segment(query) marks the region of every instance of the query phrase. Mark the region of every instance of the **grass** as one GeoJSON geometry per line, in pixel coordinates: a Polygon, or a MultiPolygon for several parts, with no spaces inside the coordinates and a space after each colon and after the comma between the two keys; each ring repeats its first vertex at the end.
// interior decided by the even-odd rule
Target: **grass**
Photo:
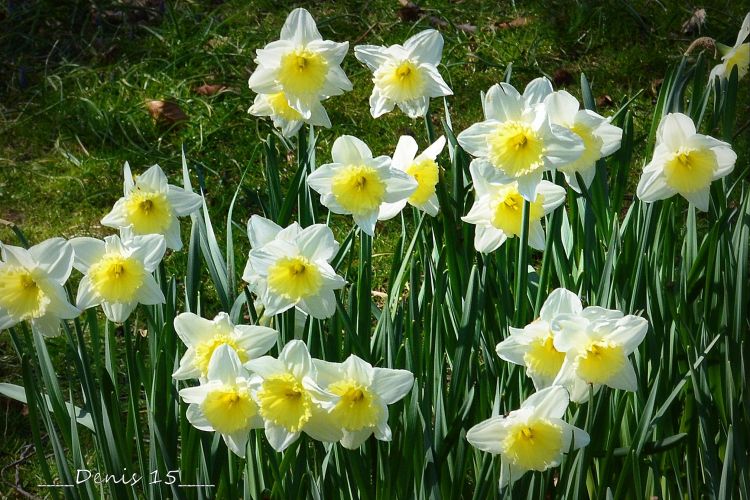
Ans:
{"type": "MultiPolygon", "coordinates": [[[[178,2],[162,10],[159,2],[141,2],[154,7],[144,10],[132,2],[101,2],[93,14],[89,2],[8,2],[2,11],[1,31],[0,218],[19,224],[33,242],[52,236],[101,235],[109,233],[97,223],[121,191],[121,165],[127,160],[136,171],[158,162],[175,182],[180,176],[180,148],[205,171],[210,212],[224,215],[243,172],[247,171],[235,210],[235,222],[243,226],[250,214],[259,212],[266,194],[259,140],[270,132],[269,123],[245,114],[254,96],[246,87],[255,49],[276,38],[288,10],[301,4],[313,13],[325,38],[356,43],[395,43],[429,25],[426,20],[402,20],[396,0],[366,2],[305,2],[280,6],[278,2],[178,2]],[[150,99],[173,99],[189,117],[186,123],[169,129],[154,123],[143,104],[150,99]],[[199,96],[194,89],[205,83],[225,84],[229,90],[212,96],[199,96]]],[[[676,3],[640,2],[535,2],[523,5],[468,2],[423,2],[425,13],[448,22],[441,29],[447,42],[441,71],[456,95],[449,102],[455,130],[459,131],[480,118],[479,92],[501,79],[509,63],[513,64],[513,83],[520,85],[544,73],[579,97],[578,74],[585,70],[597,97],[609,96],[613,105],[599,110],[606,115],[637,94],[632,105],[640,163],[656,97],[657,80],[678,60],[694,36],[680,35],[680,25],[692,13],[676,3]],[[501,23],[526,18],[520,27],[502,28],[501,23]],[[458,28],[468,22],[476,31],[458,28]]],[[[377,154],[391,154],[400,133],[424,137],[423,124],[396,114],[372,121],[366,104],[371,88],[368,72],[350,55],[343,65],[356,89],[325,103],[337,132],[320,131],[318,163],[327,161],[335,135],[349,133],[363,138],[377,154]]],[[[702,34],[733,43],[743,12],[736,1],[706,3],[708,21],[702,34]]],[[[13,462],[30,437],[18,404],[3,405],[4,437],[1,463],[13,462]]],[[[385,275],[400,232],[391,228],[374,241],[376,287],[385,286],[385,275]]],[[[746,122],[748,103],[746,87],[740,95],[734,145],[741,158],[740,170],[747,165],[746,122]]],[[[20,369],[6,334],[0,341],[0,380],[18,382],[20,369]]],[[[34,462],[20,465],[25,486],[39,473],[34,462]]],[[[296,171],[292,156],[281,170],[282,180],[288,181],[296,171]]],[[[184,269],[184,256],[176,255],[166,262],[169,269],[184,269]]],[[[338,237],[347,231],[349,222],[339,218],[334,227],[338,237]]],[[[0,225],[0,240],[13,241],[12,233],[0,225]]],[[[238,262],[244,261],[246,246],[239,237],[238,262]]]]}

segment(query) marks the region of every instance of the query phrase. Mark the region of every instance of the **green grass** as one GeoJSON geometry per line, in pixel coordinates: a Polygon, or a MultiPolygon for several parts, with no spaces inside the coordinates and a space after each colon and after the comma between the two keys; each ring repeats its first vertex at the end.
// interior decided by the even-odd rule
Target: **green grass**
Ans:
{"type": "MultiPolygon", "coordinates": [[[[89,2],[49,2],[8,2],[0,12],[0,218],[19,224],[33,243],[52,236],[102,235],[110,233],[98,223],[121,192],[121,167],[128,160],[136,172],[158,162],[176,184],[180,175],[180,149],[183,144],[190,162],[201,166],[206,176],[207,198],[212,214],[223,217],[243,172],[247,172],[233,216],[242,227],[250,214],[261,211],[261,200],[267,197],[262,167],[260,140],[270,133],[270,123],[246,114],[254,96],[246,86],[255,49],[276,38],[287,12],[297,5],[310,9],[326,39],[390,45],[430,25],[425,21],[405,21],[399,18],[397,0],[362,2],[302,2],[281,6],[274,1],[176,2],[161,14],[157,8],[140,21],[140,10],[114,2],[100,8],[101,16],[92,16],[89,2]],[[190,118],[184,125],[168,129],[154,123],[143,104],[147,99],[174,99],[190,118]],[[210,97],[196,95],[194,88],[205,83],[227,84],[229,91],[210,97]],[[119,13],[132,19],[119,22],[119,13]]],[[[694,36],[683,36],[678,31],[691,12],[676,2],[551,2],[514,5],[510,2],[421,2],[426,12],[449,22],[441,29],[446,41],[441,71],[456,95],[448,100],[456,132],[480,118],[479,92],[502,79],[508,64],[513,63],[512,82],[520,87],[535,76],[566,70],[573,80],[560,86],[579,96],[579,73],[584,70],[598,96],[608,95],[616,105],[599,110],[608,115],[633,96],[637,166],[645,157],[645,142],[657,96],[651,88],[680,57],[694,36]],[[499,23],[522,17],[529,19],[524,26],[501,30],[499,23]],[[470,34],[455,27],[465,22],[477,27],[470,34]]],[[[371,88],[369,72],[350,54],[342,65],[354,84],[354,91],[325,102],[336,131],[320,130],[318,164],[330,159],[330,146],[337,135],[348,133],[363,138],[377,154],[391,154],[399,135],[409,133],[423,141],[424,125],[395,113],[372,121],[366,104],[371,88]]],[[[708,19],[702,34],[732,44],[743,14],[738,1],[705,3],[708,19]]],[[[3,439],[1,464],[12,462],[31,438],[19,405],[2,402],[3,439]]],[[[394,223],[374,241],[376,288],[385,287],[393,249],[401,233],[394,223]]],[[[737,171],[747,168],[747,85],[740,92],[733,145],[740,155],[737,171]]],[[[6,334],[0,340],[0,380],[19,383],[21,369],[6,334]]],[[[35,484],[39,466],[30,461],[21,465],[24,486],[35,484]]],[[[184,270],[185,255],[174,255],[166,262],[169,270],[184,270]]],[[[339,239],[348,231],[350,220],[337,217],[333,228],[339,239]]],[[[289,181],[296,169],[293,157],[281,170],[282,181],[289,181]]],[[[238,266],[243,265],[247,246],[238,229],[238,266]]],[[[0,225],[0,240],[14,242],[13,232],[0,225]]],[[[440,116],[441,102],[433,102],[434,116],[440,116]]],[[[63,348],[52,354],[64,362],[63,348]]]]}

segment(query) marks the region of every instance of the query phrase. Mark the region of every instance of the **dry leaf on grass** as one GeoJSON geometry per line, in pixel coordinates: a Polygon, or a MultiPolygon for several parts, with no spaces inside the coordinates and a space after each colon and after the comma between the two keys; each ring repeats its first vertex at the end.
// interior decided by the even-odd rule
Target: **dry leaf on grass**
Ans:
{"type": "Polygon", "coordinates": [[[227,86],[219,84],[204,84],[195,88],[194,91],[196,94],[206,96],[211,96],[224,91],[227,90],[227,86]]]}
{"type": "Polygon", "coordinates": [[[700,33],[701,29],[706,21],[706,13],[705,9],[701,8],[694,11],[690,18],[682,24],[681,32],[684,34],[691,34],[700,33]]]}
{"type": "Polygon", "coordinates": [[[498,23],[497,27],[501,29],[508,29],[520,27],[527,25],[529,23],[529,19],[526,17],[519,17],[510,21],[498,23]]]}
{"type": "Polygon", "coordinates": [[[153,119],[157,122],[169,125],[187,121],[188,117],[180,107],[175,103],[170,101],[156,100],[150,100],[146,102],[146,106],[153,119]]]}

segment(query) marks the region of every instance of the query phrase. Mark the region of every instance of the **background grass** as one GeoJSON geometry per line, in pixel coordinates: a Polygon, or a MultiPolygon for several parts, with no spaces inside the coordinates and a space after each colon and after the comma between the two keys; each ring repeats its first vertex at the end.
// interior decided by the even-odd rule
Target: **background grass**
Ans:
{"type": "MultiPolygon", "coordinates": [[[[578,74],[585,70],[605,115],[637,94],[632,107],[637,137],[645,140],[660,79],[697,36],[710,36],[728,44],[733,43],[744,13],[738,1],[704,2],[707,18],[700,33],[683,34],[680,27],[694,11],[680,2],[525,2],[419,2],[419,9],[403,9],[397,0],[338,2],[215,1],[170,3],[148,0],[97,2],[7,1],[0,12],[0,218],[19,224],[33,243],[52,236],[103,235],[111,232],[98,224],[121,191],[121,166],[127,160],[136,172],[158,162],[176,184],[179,178],[181,144],[192,162],[202,166],[207,176],[207,197],[212,213],[224,214],[243,172],[247,169],[234,215],[240,225],[260,209],[259,198],[265,196],[259,140],[270,132],[270,123],[246,114],[254,97],[245,84],[254,67],[254,50],[277,38],[284,19],[292,7],[303,6],[310,10],[325,38],[356,43],[394,44],[426,27],[438,26],[446,40],[441,71],[456,95],[449,100],[454,127],[458,132],[482,116],[478,93],[501,79],[509,63],[513,64],[513,83],[520,87],[542,73],[579,97],[578,74]],[[146,100],[167,99],[176,102],[189,118],[180,126],[166,127],[154,122],[145,108],[146,100]],[[195,89],[205,83],[225,85],[227,90],[211,96],[200,96],[195,89]]],[[[424,138],[423,123],[394,114],[372,121],[367,104],[371,86],[369,72],[350,55],[343,64],[355,90],[325,103],[337,131],[320,131],[318,164],[330,159],[330,146],[337,135],[348,133],[364,138],[376,154],[391,154],[399,135],[407,133],[424,138]]],[[[3,480],[15,483],[13,462],[21,458],[29,437],[21,406],[2,400],[2,456],[3,480]]],[[[740,170],[747,164],[747,87],[742,85],[734,146],[740,154],[740,170]]],[[[0,380],[18,382],[18,360],[5,335],[0,338],[0,380]]],[[[373,241],[385,267],[395,236],[386,231],[373,241]]],[[[24,488],[34,483],[34,462],[21,462],[19,472],[24,488]]],[[[167,267],[181,270],[183,255],[170,256],[167,267]]],[[[282,170],[282,179],[293,176],[295,165],[292,157],[282,170]]],[[[0,240],[13,241],[12,231],[0,226],[0,240]]],[[[333,228],[342,232],[349,228],[348,220],[333,228]]],[[[434,102],[434,116],[440,116],[440,102],[434,102]]]]}

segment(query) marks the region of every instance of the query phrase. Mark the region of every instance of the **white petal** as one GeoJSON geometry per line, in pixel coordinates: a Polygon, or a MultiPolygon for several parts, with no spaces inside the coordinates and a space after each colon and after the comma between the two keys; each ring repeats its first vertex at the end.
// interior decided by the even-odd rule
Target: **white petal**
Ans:
{"type": "Polygon", "coordinates": [[[530,396],[521,404],[521,408],[531,408],[537,417],[556,418],[560,418],[564,415],[569,403],[569,396],[567,390],[563,387],[559,385],[553,385],[537,392],[530,396]]]}
{"type": "Polygon", "coordinates": [[[137,293],[138,302],[145,305],[164,304],[166,300],[161,289],[151,274],[146,274],[142,284],[137,293]]]}
{"type": "Polygon", "coordinates": [[[176,316],[173,322],[175,331],[185,345],[189,347],[196,347],[200,344],[212,338],[214,327],[214,323],[193,313],[185,312],[176,316]]]}
{"type": "Polygon", "coordinates": [[[553,88],[551,82],[545,77],[540,77],[531,81],[526,87],[524,91],[523,96],[527,106],[532,106],[542,102],[547,96],[553,92],[553,88]]]}
{"type": "Polygon", "coordinates": [[[115,203],[111,211],[100,220],[101,224],[108,227],[117,228],[124,227],[129,225],[126,209],[126,198],[120,198],[115,203]]]}
{"type": "Polygon", "coordinates": [[[681,113],[671,113],[664,116],[661,121],[657,131],[657,141],[664,144],[670,149],[676,151],[687,142],[688,139],[696,133],[696,129],[692,119],[681,113]]]}
{"type": "Polygon", "coordinates": [[[532,173],[518,177],[517,180],[518,185],[517,186],[518,191],[525,200],[532,201],[536,200],[537,189],[542,180],[543,175],[542,172],[532,172],[532,173]]]}
{"type": "Polygon", "coordinates": [[[706,187],[706,188],[698,191],[689,193],[681,192],[680,194],[698,209],[704,212],[708,211],[709,207],[710,197],[710,187],[706,187]]]}
{"type": "Polygon", "coordinates": [[[346,165],[357,165],[363,163],[363,160],[367,160],[373,158],[372,153],[368,146],[361,140],[353,136],[347,135],[342,135],[335,140],[332,149],[332,157],[334,162],[346,165]]]}
{"type": "Polygon", "coordinates": [[[525,365],[524,357],[529,348],[528,343],[520,341],[523,336],[523,330],[517,329],[511,327],[511,334],[502,341],[496,345],[496,352],[499,357],[505,361],[515,364],[523,366],[525,365]]]}
{"type": "Polygon", "coordinates": [[[552,123],[568,127],[573,124],[580,106],[578,100],[564,89],[550,94],[544,100],[545,107],[552,123]]]}
{"type": "Polygon", "coordinates": [[[628,315],[621,318],[617,319],[614,328],[610,333],[606,335],[606,338],[622,346],[626,356],[633,352],[646,336],[648,329],[648,321],[644,318],[632,315],[628,315]]]}
{"type": "Polygon", "coordinates": [[[86,275],[80,281],[77,293],[76,302],[77,307],[81,310],[85,310],[92,307],[99,305],[102,301],[101,297],[97,294],[91,285],[90,278],[86,275]]]}
{"type": "Polygon", "coordinates": [[[551,128],[553,136],[545,138],[545,158],[548,159],[552,166],[556,168],[562,167],[578,159],[584,151],[584,146],[580,136],[566,128],[552,123],[551,128]]]}
{"type": "Polygon", "coordinates": [[[82,273],[86,273],[90,267],[101,259],[105,252],[105,245],[103,241],[98,239],[87,237],[74,238],[69,241],[74,251],[74,267],[82,273]]]}
{"type": "Polygon", "coordinates": [[[356,59],[365,64],[371,71],[375,71],[383,64],[389,61],[389,57],[384,47],[372,45],[359,45],[354,47],[354,51],[356,59]]]}
{"type": "Polygon", "coordinates": [[[420,68],[423,74],[423,78],[425,79],[425,86],[424,91],[427,96],[432,98],[453,95],[453,91],[449,87],[443,78],[434,66],[423,65],[420,68]]]}
{"type": "Polygon", "coordinates": [[[61,332],[60,319],[53,315],[47,314],[38,318],[32,318],[31,323],[32,331],[37,332],[46,337],[53,337],[58,336],[61,332]]]}
{"type": "Polygon", "coordinates": [[[495,132],[499,124],[496,120],[489,120],[483,122],[475,123],[458,135],[457,140],[461,147],[470,154],[476,157],[486,157],[489,155],[487,137],[495,132]]]}
{"type": "Polygon", "coordinates": [[[374,236],[374,232],[377,221],[378,211],[373,211],[365,213],[352,214],[355,222],[366,235],[374,236]]]}
{"type": "Polygon", "coordinates": [[[399,139],[395,151],[393,155],[391,164],[393,168],[404,170],[413,163],[418,151],[418,145],[413,137],[406,135],[402,135],[399,139]]]}
{"type": "Polygon", "coordinates": [[[501,416],[496,416],[480,423],[470,428],[466,435],[467,441],[473,446],[480,450],[494,454],[500,454],[503,450],[503,442],[507,434],[505,423],[505,417],[501,416]]]}
{"type": "Polygon", "coordinates": [[[279,359],[290,371],[296,378],[300,379],[309,373],[312,367],[312,362],[309,352],[305,343],[300,340],[290,340],[284,347],[279,355],[279,359]]]}
{"type": "Polygon", "coordinates": [[[181,249],[182,245],[179,220],[175,217],[172,217],[171,221],[164,235],[166,246],[168,248],[177,251],[181,249]]]}
{"type": "Polygon", "coordinates": [[[340,442],[343,447],[352,450],[357,450],[373,433],[373,428],[365,428],[355,431],[351,431],[343,430],[343,436],[340,442]]]}
{"type": "Polygon", "coordinates": [[[331,193],[333,179],[337,175],[337,171],[341,168],[341,164],[337,163],[333,163],[331,164],[325,164],[320,166],[307,176],[307,182],[308,186],[320,194],[323,195],[331,193]]]}
{"type": "Polygon", "coordinates": [[[102,307],[106,317],[111,321],[115,323],[121,323],[125,322],[136,307],[137,307],[138,303],[134,301],[129,303],[120,303],[102,302],[102,307]]]}
{"type": "Polygon", "coordinates": [[[193,403],[189,405],[189,406],[186,412],[186,416],[188,420],[193,426],[199,430],[204,431],[214,431],[214,429],[210,422],[207,420],[199,404],[193,403]]]}
{"type": "Polygon", "coordinates": [[[330,414],[317,407],[313,407],[311,419],[304,425],[302,430],[312,438],[322,442],[336,442],[342,439],[343,435],[341,430],[333,420],[330,414]]]}
{"type": "Polygon", "coordinates": [[[290,13],[286,19],[281,31],[280,39],[291,41],[296,45],[305,45],[312,41],[322,39],[315,22],[310,13],[303,8],[297,8],[290,13]]]}
{"type": "Polygon", "coordinates": [[[215,349],[210,359],[207,373],[209,381],[220,381],[225,384],[235,384],[238,377],[244,373],[244,369],[235,350],[227,344],[222,344],[215,349]]]}
{"type": "Polygon", "coordinates": [[[276,425],[269,421],[266,421],[264,426],[265,428],[265,434],[268,441],[272,448],[278,452],[285,450],[285,449],[299,438],[301,432],[291,433],[284,428],[276,425]]]}
{"type": "Polygon", "coordinates": [[[579,314],[583,310],[580,298],[574,293],[564,288],[558,288],[551,292],[540,309],[540,318],[550,323],[556,317],[561,314],[579,314]]]}
{"type": "Polygon", "coordinates": [[[437,140],[425,149],[417,158],[428,158],[434,161],[442,151],[446,143],[445,136],[440,136],[437,140]]]}
{"type": "Polygon", "coordinates": [[[170,185],[167,195],[171,206],[176,216],[185,216],[194,212],[200,208],[202,204],[203,198],[198,194],[190,192],[176,186],[170,185]]]}
{"type": "Polygon", "coordinates": [[[278,92],[282,90],[276,79],[278,68],[271,68],[260,65],[256,69],[250,76],[248,81],[248,85],[251,90],[257,93],[264,93],[268,94],[278,92]]]}
{"type": "Polygon", "coordinates": [[[529,225],[528,243],[530,247],[540,251],[544,251],[545,247],[545,242],[546,240],[544,231],[541,225],[540,221],[532,221],[529,225]]]}
{"type": "Polygon", "coordinates": [[[304,305],[307,313],[317,319],[325,319],[334,315],[336,310],[336,304],[335,295],[332,290],[321,290],[317,295],[313,296],[305,297],[300,305],[304,305]]]}
{"type": "Polygon", "coordinates": [[[302,230],[298,236],[297,244],[301,254],[313,261],[321,259],[329,262],[336,254],[339,247],[330,228],[324,224],[316,224],[302,230]]]}
{"type": "Polygon", "coordinates": [[[411,37],[404,42],[403,46],[409,53],[411,57],[415,58],[421,62],[430,64],[434,66],[438,65],[440,62],[444,43],[442,35],[437,30],[427,29],[411,37]]]}
{"type": "Polygon", "coordinates": [[[380,207],[377,218],[379,220],[389,220],[397,216],[403,209],[407,203],[407,198],[406,198],[394,203],[383,203],[380,207]]]}
{"type": "Polygon", "coordinates": [[[428,111],[429,105],[429,97],[423,96],[412,100],[396,102],[397,106],[409,117],[413,119],[424,117],[428,111]]]}
{"type": "Polygon", "coordinates": [[[282,228],[274,222],[259,215],[252,215],[247,224],[247,232],[251,247],[254,248],[260,248],[275,238],[282,228]]]}
{"type": "Polygon", "coordinates": [[[632,392],[636,392],[638,389],[637,377],[630,361],[626,359],[622,369],[617,373],[607,380],[606,385],[616,389],[619,389],[632,392]]]}
{"type": "Polygon", "coordinates": [[[46,272],[48,277],[59,284],[64,285],[70,275],[72,269],[74,258],[73,248],[67,241],[62,238],[52,238],[30,248],[29,252],[34,259],[38,262],[40,267],[46,272]]]}
{"type": "Polygon", "coordinates": [[[720,141],[715,141],[719,143],[712,148],[717,160],[717,168],[712,178],[714,180],[721,178],[731,173],[734,168],[737,158],[737,154],[733,151],[729,145],[720,141]]]}
{"type": "MultiPolygon", "coordinates": [[[[346,373],[347,377],[357,382],[366,387],[371,386],[375,377],[380,373],[378,370],[386,370],[381,368],[375,370],[370,364],[353,354],[351,354],[341,365],[341,369],[346,373]]],[[[387,372],[383,377],[387,378],[390,376],[387,372]]],[[[377,390],[377,387],[372,388],[377,390]]],[[[387,370],[389,372],[394,370],[387,370]]]]}
{"type": "Polygon", "coordinates": [[[484,112],[487,120],[496,120],[500,122],[520,119],[523,113],[524,107],[523,98],[512,85],[505,83],[492,85],[485,96],[483,103],[484,112]]]}
{"type": "Polygon", "coordinates": [[[645,203],[649,203],[671,197],[677,192],[674,189],[668,186],[664,178],[662,170],[652,169],[644,169],[643,173],[638,184],[636,193],[638,198],[645,203]]]}
{"type": "Polygon", "coordinates": [[[395,106],[395,102],[386,97],[385,95],[381,94],[377,87],[374,87],[371,95],[369,99],[370,111],[373,118],[377,118],[392,111],[395,106]]]}
{"type": "Polygon", "coordinates": [[[413,374],[406,370],[401,370],[381,368],[373,368],[373,375],[372,390],[377,393],[386,404],[391,404],[403,398],[410,391],[413,384],[414,378],[413,374]]]}
{"type": "Polygon", "coordinates": [[[142,262],[146,271],[150,273],[156,269],[164,256],[166,249],[166,240],[162,235],[154,234],[134,236],[128,243],[128,247],[133,250],[132,256],[142,262]]]}
{"type": "Polygon", "coordinates": [[[507,235],[501,230],[489,225],[478,225],[475,230],[474,244],[476,251],[483,253],[491,253],[501,246],[507,240],[507,235]]]}
{"type": "Polygon", "coordinates": [[[270,350],[276,343],[278,336],[278,332],[272,328],[262,326],[248,325],[236,325],[235,330],[238,335],[237,344],[245,350],[248,357],[252,359],[258,358],[270,350]]]}
{"type": "Polygon", "coordinates": [[[158,164],[155,164],[147,169],[146,171],[139,175],[135,176],[134,180],[136,186],[147,191],[163,192],[168,190],[168,181],[166,175],[158,164]]]}
{"type": "Polygon", "coordinates": [[[257,374],[263,378],[267,378],[277,374],[287,373],[287,367],[281,360],[268,356],[263,356],[256,359],[252,359],[245,364],[245,368],[250,371],[257,374]]]}
{"type": "Polygon", "coordinates": [[[410,175],[402,171],[394,169],[390,169],[389,176],[384,181],[386,187],[386,191],[383,198],[384,202],[393,203],[405,199],[412,195],[418,186],[417,181],[410,175]]]}
{"type": "Polygon", "coordinates": [[[233,453],[242,458],[245,458],[247,443],[249,436],[248,430],[244,429],[232,434],[222,434],[222,435],[227,446],[233,453]]]}

